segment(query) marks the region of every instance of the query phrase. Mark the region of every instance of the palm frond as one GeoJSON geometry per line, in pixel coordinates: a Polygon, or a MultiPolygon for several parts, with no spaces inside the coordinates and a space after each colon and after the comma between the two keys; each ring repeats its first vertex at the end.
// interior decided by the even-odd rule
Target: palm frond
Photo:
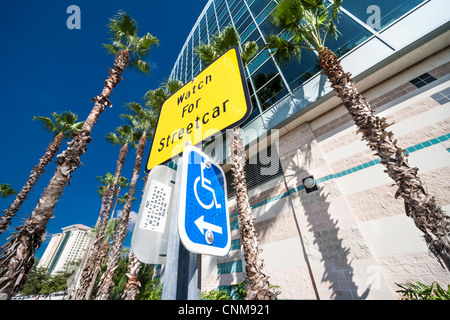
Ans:
{"type": "Polygon", "coordinates": [[[276,61],[286,64],[289,62],[292,57],[296,57],[300,63],[301,57],[301,47],[296,44],[286,40],[278,36],[270,35],[267,39],[266,47],[271,50],[273,50],[274,57],[276,61]]]}
{"type": "Polygon", "coordinates": [[[108,27],[112,40],[123,40],[127,36],[137,36],[137,24],[135,20],[128,14],[125,11],[119,10],[117,14],[109,20],[108,27]]]}
{"type": "Polygon", "coordinates": [[[135,58],[134,58],[130,61],[129,66],[130,68],[134,68],[145,73],[145,74],[149,74],[149,64],[145,61],[135,58]]]}
{"type": "Polygon", "coordinates": [[[292,30],[298,28],[299,22],[303,19],[305,10],[303,4],[303,0],[281,0],[272,12],[271,16],[273,24],[281,29],[292,30]]]}
{"type": "Polygon", "coordinates": [[[114,55],[116,55],[120,50],[121,49],[112,44],[102,44],[105,49],[106,49],[107,53],[114,55]]]}
{"type": "Polygon", "coordinates": [[[242,46],[242,51],[241,56],[244,66],[246,66],[254,56],[255,56],[259,49],[257,43],[254,41],[246,41],[242,46]]]}
{"type": "Polygon", "coordinates": [[[107,133],[105,137],[106,141],[111,144],[114,145],[120,144],[120,141],[118,137],[115,133],[109,132],[111,133],[107,133]]]}
{"type": "Polygon", "coordinates": [[[210,64],[218,57],[218,53],[215,48],[212,44],[202,44],[200,45],[194,49],[195,54],[197,54],[206,66],[210,64]]]}
{"type": "Polygon", "coordinates": [[[147,91],[145,95],[144,96],[145,102],[146,100],[145,105],[151,107],[157,115],[158,114],[165,100],[167,100],[168,96],[168,95],[165,90],[164,91],[161,87],[156,89],[147,91]]]}
{"type": "Polygon", "coordinates": [[[175,79],[171,79],[166,81],[165,81],[162,86],[169,91],[169,94],[172,94],[179,90],[183,85],[183,83],[181,80],[175,79]]]}
{"type": "Polygon", "coordinates": [[[33,121],[38,120],[40,120],[42,125],[44,128],[45,129],[51,132],[55,132],[56,128],[55,124],[50,118],[46,117],[38,116],[34,116],[32,119],[33,121]]]}
{"type": "Polygon", "coordinates": [[[239,34],[233,25],[229,25],[221,32],[217,35],[213,37],[213,47],[214,45],[216,51],[220,53],[222,53],[234,46],[239,46],[240,42],[240,38],[239,34]]]}
{"type": "Polygon", "coordinates": [[[0,187],[0,197],[5,198],[18,193],[16,191],[13,187],[12,189],[10,184],[1,184],[0,187]]]}
{"type": "Polygon", "coordinates": [[[138,45],[139,49],[144,50],[150,49],[151,45],[159,45],[159,39],[155,37],[149,33],[147,33],[147,34],[140,38],[139,41],[138,45]]]}

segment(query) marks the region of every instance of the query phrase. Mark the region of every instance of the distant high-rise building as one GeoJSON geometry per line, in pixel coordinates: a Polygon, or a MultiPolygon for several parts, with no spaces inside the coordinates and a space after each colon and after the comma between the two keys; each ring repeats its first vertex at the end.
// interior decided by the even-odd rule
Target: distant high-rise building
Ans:
{"type": "Polygon", "coordinates": [[[81,259],[88,243],[90,227],[79,224],[75,224],[64,228],[62,228],[63,233],[54,234],[41,259],[38,264],[38,267],[47,269],[47,273],[52,275],[60,271],[63,271],[70,263],[81,259]]]}

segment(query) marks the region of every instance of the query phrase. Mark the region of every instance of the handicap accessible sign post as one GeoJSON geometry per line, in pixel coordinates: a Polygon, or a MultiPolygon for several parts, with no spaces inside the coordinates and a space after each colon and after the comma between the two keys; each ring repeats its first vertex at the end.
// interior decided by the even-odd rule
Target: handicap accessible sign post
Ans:
{"type": "Polygon", "coordinates": [[[201,278],[200,267],[201,261],[201,254],[224,256],[230,251],[231,242],[225,176],[220,166],[209,157],[194,146],[189,145],[184,148],[183,157],[178,160],[170,229],[166,261],[163,282],[162,300],[200,300],[201,278]]]}
{"type": "Polygon", "coordinates": [[[180,199],[178,221],[178,227],[180,238],[186,249],[194,253],[221,256],[226,255],[229,251],[231,242],[225,176],[222,168],[209,157],[194,146],[187,146],[184,151],[183,156],[183,166],[182,170],[180,199]]]}

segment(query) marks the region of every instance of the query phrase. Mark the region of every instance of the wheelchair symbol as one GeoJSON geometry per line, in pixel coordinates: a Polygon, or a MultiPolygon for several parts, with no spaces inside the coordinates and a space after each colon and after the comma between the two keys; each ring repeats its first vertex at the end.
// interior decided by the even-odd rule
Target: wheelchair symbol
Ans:
{"type": "Polygon", "coordinates": [[[221,208],[221,204],[218,203],[216,197],[214,189],[209,185],[211,185],[211,181],[210,181],[204,177],[204,171],[206,168],[210,169],[210,164],[208,161],[205,165],[205,163],[203,159],[200,165],[201,165],[201,176],[197,177],[195,181],[194,182],[194,193],[196,198],[198,202],[203,208],[207,210],[210,209],[215,205],[216,208],[221,208]],[[211,192],[212,194],[213,199],[212,199],[210,204],[209,205],[205,205],[200,199],[198,195],[197,188],[198,183],[201,179],[201,187],[211,192]]]}

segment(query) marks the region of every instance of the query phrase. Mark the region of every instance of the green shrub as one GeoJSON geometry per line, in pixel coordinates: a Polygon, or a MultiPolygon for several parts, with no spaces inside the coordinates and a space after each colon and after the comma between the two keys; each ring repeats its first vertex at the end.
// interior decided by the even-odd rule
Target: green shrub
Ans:
{"type": "Polygon", "coordinates": [[[418,281],[414,282],[408,282],[404,285],[396,283],[397,286],[402,289],[395,291],[402,294],[403,296],[402,300],[450,300],[450,283],[447,287],[447,290],[443,289],[438,283],[434,282],[430,285],[424,284],[418,281]]]}

